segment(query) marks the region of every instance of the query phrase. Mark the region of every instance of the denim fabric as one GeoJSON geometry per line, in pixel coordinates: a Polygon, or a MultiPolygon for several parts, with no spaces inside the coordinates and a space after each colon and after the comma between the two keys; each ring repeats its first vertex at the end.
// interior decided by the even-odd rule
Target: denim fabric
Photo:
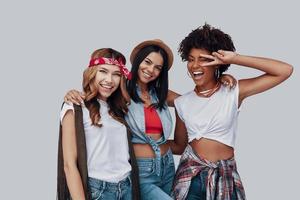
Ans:
{"type": "MultiPolygon", "coordinates": [[[[132,100],[128,108],[129,109],[127,115],[125,115],[125,119],[133,133],[132,139],[132,143],[145,143],[150,144],[155,153],[156,158],[155,163],[157,169],[156,172],[159,177],[160,173],[160,168],[159,163],[160,165],[161,154],[160,150],[159,145],[165,143],[167,139],[168,139],[172,132],[172,118],[169,110],[167,105],[165,103],[165,108],[161,110],[157,109],[156,110],[161,121],[163,129],[163,137],[156,141],[151,138],[145,134],[145,120],[144,107],[142,103],[137,103],[132,100]]],[[[158,101],[156,94],[154,89],[150,89],[149,93],[152,101],[154,103],[158,101]]],[[[140,95],[141,92],[139,86],[137,86],[137,93],[140,95]]]]}
{"type": "Polygon", "coordinates": [[[157,171],[155,163],[156,162],[154,158],[137,158],[137,161],[139,169],[141,196],[143,200],[152,200],[157,199],[162,200],[166,199],[167,200],[173,199],[170,197],[171,193],[172,186],[175,173],[175,169],[173,156],[170,150],[165,154],[161,158],[160,165],[161,169],[160,170],[161,174],[157,175],[156,171],[157,171]]]}
{"type": "MultiPolygon", "coordinates": [[[[132,140],[133,143],[149,143],[149,137],[146,137],[145,132],[145,125],[144,108],[143,103],[137,103],[132,100],[131,100],[130,104],[128,107],[128,112],[126,116],[125,115],[125,119],[130,127],[134,134],[134,136],[132,140]]],[[[161,110],[157,109],[156,110],[160,118],[163,127],[163,131],[164,139],[157,143],[161,144],[164,143],[168,139],[172,132],[172,118],[169,110],[167,104],[165,104],[165,108],[161,110]]],[[[149,94],[151,99],[151,102],[155,103],[158,102],[158,98],[157,98],[155,90],[153,88],[149,90],[149,94]]],[[[139,96],[141,92],[141,91],[139,86],[137,86],[137,92],[139,96]]]]}
{"type": "MultiPolygon", "coordinates": [[[[186,199],[189,200],[206,200],[206,182],[208,175],[208,170],[200,172],[197,176],[196,176],[192,179],[188,194],[186,199]]],[[[228,200],[238,200],[236,192],[233,192],[233,194],[230,199],[225,199],[228,200]]]]}
{"type": "Polygon", "coordinates": [[[117,183],[113,183],[102,181],[101,180],[89,177],[88,179],[88,183],[91,195],[91,199],[94,200],[132,200],[132,186],[130,176],[128,176],[128,177],[117,183]]]}

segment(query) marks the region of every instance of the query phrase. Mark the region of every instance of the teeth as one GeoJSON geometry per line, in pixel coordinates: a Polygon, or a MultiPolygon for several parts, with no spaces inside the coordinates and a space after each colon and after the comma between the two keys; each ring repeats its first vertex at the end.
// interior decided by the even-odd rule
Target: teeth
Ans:
{"type": "Polygon", "coordinates": [[[114,87],[111,86],[100,84],[101,86],[107,89],[112,89],[114,87]]]}
{"type": "Polygon", "coordinates": [[[201,71],[197,71],[192,73],[195,75],[202,75],[204,73],[201,71]]]}
{"type": "Polygon", "coordinates": [[[151,77],[151,75],[145,72],[143,72],[144,75],[149,78],[151,77]]]}

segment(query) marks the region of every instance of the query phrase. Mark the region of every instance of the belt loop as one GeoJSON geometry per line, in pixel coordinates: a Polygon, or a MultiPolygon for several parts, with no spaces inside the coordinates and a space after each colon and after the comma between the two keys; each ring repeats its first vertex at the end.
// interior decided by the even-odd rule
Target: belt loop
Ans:
{"type": "Polygon", "coordinates": [[[106,182],[104,181],[102,181],[102,190],[104,191],[106,188],[106,182]]]}
{"type": "MultiPolygon", "coordinates": [[[[122,195],[122,191],[121,186],[124,180],[122,182],[121,180],[118,184],[117,190],[118,189],[117,195],[117,199],[120,200],[122,195]]],[[[126,180],[126,179],[125,178],[125,180],[126,180]]]]}
{"type": "Polygon", "coordinates": [[[130,187],[132,186],[131,174],[128,176],[130,187]]]}

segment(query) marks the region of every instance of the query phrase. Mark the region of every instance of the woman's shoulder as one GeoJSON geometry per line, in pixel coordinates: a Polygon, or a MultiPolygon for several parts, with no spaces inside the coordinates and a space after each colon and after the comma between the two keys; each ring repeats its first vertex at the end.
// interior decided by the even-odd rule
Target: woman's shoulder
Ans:
{"type": "Polygon", "coordinates": [[[188,92],[187,92],[180,96],[175,99],[174,101],[175,107],[177,104],[177,106],[186,104],[186,102],[190,100],[195,95],[193,90],[188,92]]]}
{"type": "Polygon", "coordinates": [[[176,100],[183,101],[186,99],[187,99],[191,97],[195,95],[193,94],[195,94],[193,90],[192,90],[190,91],[189,91],[180,96],[176,98],[176,100]]]}

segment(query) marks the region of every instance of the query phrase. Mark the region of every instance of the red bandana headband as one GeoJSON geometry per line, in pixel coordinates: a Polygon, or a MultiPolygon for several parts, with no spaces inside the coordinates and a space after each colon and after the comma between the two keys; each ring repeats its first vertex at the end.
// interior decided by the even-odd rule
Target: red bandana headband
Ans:
{"type": "Polygon", "coordinates": [[[88,67],[90,67],[103,64],[117,65],[120,69],[122,74],[128,79],[131,80],[131,76],[132,76],[130,72],[123,63],[121,59],[117,60],[112,58],[98,57],[100,58],[91,59],[88,67]]]}

